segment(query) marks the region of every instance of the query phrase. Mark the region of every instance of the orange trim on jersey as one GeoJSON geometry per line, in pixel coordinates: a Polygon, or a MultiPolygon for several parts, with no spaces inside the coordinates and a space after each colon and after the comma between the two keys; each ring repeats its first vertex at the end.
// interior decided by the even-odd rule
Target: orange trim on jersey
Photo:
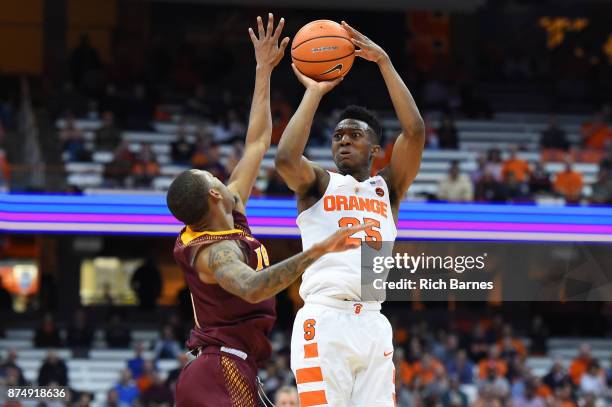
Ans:
{"type": "Polygon", "coordinates": [[[320,390],[316,391],[311,391],[303,392],[299,393],[300,403],[300,407],[308,407],[327,404],[326,395],[324,390],[320,390]]]}
{"type": "Polygon", "coordinates": [[[320,367],[311,367],[309,368],[296,369],[296,383],[299,384],[309,383],[316,382],[323,382],[322,371],[320,367]]]}
{"type": "Polygon", "coordinates": [[[316,343],[312,343],[308,344],[304,344],[304,358],[314,358],[318,357],[318,344],[316,343]]]}
{"type": "Polygon", "coordinates": [[[246,234],[243,230],[238,229],[234,229],[222,231],[212,231],[214,232],[204,231],[201,232],[193,231],[188,225],[181,234],[181,240],[184,245],[188,245],[192,241],[197,238],[204,235],[214,236],[218,236],[234,234],[246,234]]]}

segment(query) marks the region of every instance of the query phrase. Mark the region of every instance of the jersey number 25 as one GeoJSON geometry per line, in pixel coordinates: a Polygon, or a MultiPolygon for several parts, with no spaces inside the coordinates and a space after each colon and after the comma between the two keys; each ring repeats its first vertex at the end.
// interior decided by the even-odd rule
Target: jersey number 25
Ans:
{"type": "MultiPolygon", "coordinates": [[[[373,228],[380,228],[380,221],[370,218],[363,218],[363,224],[371,223],[372,225],[365,229],[366,234],[365,239],[366,243],[371,247],[378,250],[381,247],[382,237],[379,230],[373,228]]],[[[357,226],[361,224],[360,219],[353,217],[343,217],[338,221],[339,227],[348,227],[357,226]]],[[[349,241],[360,242],[363,240],[355,237],[348,237],[349,241]]]]}

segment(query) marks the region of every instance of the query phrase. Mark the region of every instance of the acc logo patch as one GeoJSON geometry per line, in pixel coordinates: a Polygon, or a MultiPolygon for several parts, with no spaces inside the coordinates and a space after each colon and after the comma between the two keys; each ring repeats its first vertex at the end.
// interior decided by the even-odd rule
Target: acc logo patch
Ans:
{"type": "Polygon", "coordinates": [[[381,187],[377,187],[375,191],[378,196],[380,197],[384,196],[384,191],[381,187]]]}

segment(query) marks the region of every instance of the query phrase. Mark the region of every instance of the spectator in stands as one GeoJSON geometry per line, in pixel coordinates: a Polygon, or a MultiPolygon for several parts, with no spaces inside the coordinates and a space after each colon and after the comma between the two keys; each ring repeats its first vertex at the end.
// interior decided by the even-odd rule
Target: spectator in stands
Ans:
{"type": "Polygon", "coordinates": [[[478,397],[474,403],[472,407],[502,407],[502,403],[496,393],[494,388],[492,384],[485,384],[479,388],[479,393],[478,397]]]}
{"type": "Polygon", "coordinates": [[[565,131],[559,127],[557,117],[553,115],[549,119],[549,124],[548,128],[541,133],[540,144],[541,149],[555,149],[567,151],[569,144],[567,140],[567,136],[565,131]]]}
{"type": "Polygon", "coordinates": [[[517,155],[517,149],[515,145],[510,152],[510,157],[503,162],[502,169],[502,176],[504,180],[507,180],[510,174],[512,173],[517,181],[521,183],[528,181],[530,174],[530,170],[529,165],[526,160],[520,159],[517,155]]]}
{"type": "Polygon", "coordinates": [[[173,405],[174,397],[172,392],[165,383],[158,372],[153,371],[151,375],[151,385],[140,395],[140,400],[145,406],[166,407],[170,407],[173,405]]]}
{"type": "Polygon", "coordinates": [[[37,329],[35,333],[34,342],[35,347],[40,348],[44,348],[59,347],[62,345],[60,337],[58,328],[57,328],[52,314],[46,313],[43,318],[41,325],[37,329]]]}
{"type": "Polygon", "coordinates": [[[104,111],[102,114],[102,121],[101,126],[96,133],[96,148],[100,151],[113,151],[121,144],[121,131],[115,126],[114,115],[111,111],[104,111]]]}
{"type": "Polygon", "coordinates": [[[105,330],[105,339],[107,347],[117,349],[125,348],[129,347],[131,339],[131,333],[129,329],[127,329],[121,318],[121,317],[118,313],[114,313],[111,317],[108,325],[105,330]]]}
{"type": "Polygon", "coordinates": [[[597,112],[593,117],[593,119],[589,122],[584,123],[581,127],[581,132],[584,146],[591,149],[602,150],[606,148],[612,144],[612,130],[604,120],[604,116],[602,112],[597,112]]]}
{"type": "Polygon", "coordinates": [[[522,182],[517,180],[514,172],[508,172],[503,184],[504,192],[506,199],[511,202],[526,202],[530,200],[529,188],[526,182],[522,182]]]}
{"type": "Polygon", "coordinates": [[[157,299],[161,295],[163,284],[159,268],[153,255],[149,255],[145,261],[135,270],[131,280],[131,287],[138,297],[140,308],[144,310],[151,310],[155,308],[157,299]]]}
{"type": "Polygon", "coordinates": [[[116,388],[111,388],[107,393],[107,397],[105,403],[102,407],[129,407],[130,405],[124,402],[121,402],[120,398],[119,393],[116,388]]]}
{"type": "Polygon", "coordinates": [[[104,182],[107,187],[122,187],[126,186],[126,182],[132,171],[135,159],[134,154],[130,151],[128,142],[123,140],[114,152],[113,160],[105,166],[104,177],[105,181],[104,182]]]}
{"type": "Polygon", "coordinates": [[[445,369],[441,362],[434,358],[431,354],[426,352],[420,360],[414,363],[412,367],[414,376],[413,380],[416,380],[420,388],[435,392],[435,389],[426,389],[429,387],[434,385],[441,384],[438,381],[445,375],[445,369]]]}
{"type": "Polygon", "coordinates": [[[490,347],[490,342],[486,332],[484,324],[481,322],[475,323],[475,325],[468,342],[470,344],[469,355],[470,353],[470,358],[476,362],[480,361],[486,357],[489,351],[490,347]]]}
{"type": "Polygon", "coordinates": [[[496,377],[504,377],[508,370],[507,362],[500,358],[499,348],[496,346],[492,346],[489,348],[488,357],[485,359],[481,360],[478,367],[479,373],[479,378],[483,380],[490,376],[492,374],[496,377]]]}
{"type": "Polygon", "coordinates": [[[561,358],[557,358],[549,371],[543,378],[543,383],[547,386],[554,392],[560,387],[564,387],[571,384],[571,379],[566,370],[563,366],[563,362],[561,358]]]}
{"type": "Polygon", "coordinates": [[[573,394],[571,385],[567,385],[562,387],[557,388],[555,392],[554,391],[554,396],[552,400],[552,407],[577,407],[573,394]]]}
{"type": "Polygon", "coordinates": [[[592,186],[591,203],[598,204],[612,204],[612,178],[610,175],[612,171],[612,168],[608,169],[609,168],[600,167],[598,174],[597,180],[592,186]]]}
{"type": "Polygon", "coordinates": [[[459,386],[460,382],[457,377],[451,375],[449,381],[449,386],[445,393],[443,394],[442,399],[442,407],[468,407],[468,398],[466,394],[461,390],[459,386]]]}
{"type": "Polygon", "coordinates": [[[524,344],[522,340],[513,336],[513,333],[511,325],[505,324],[502,330],[502,338],[498,342],[498,347],[500,356],[508,361],[516,355],[524,359],[527,355],[527,351],[524,344]]]}
{"type": "Polygon", "coordinates": [[[546,407],[545,401],[542,397],[538,396],[536,392],[537,388],[536,383],[532,380],[527,380],[525,387],[525,392],[524,396],[513,399],[513,407],[546,407]]]}
{"type": "Polygon", "coordinates": [[[544,169],[543,165],[539,162],[537,162],[531,175],[529,179],[529,189],[532,194],[550,194],[552,191],[552,186],[549,175],[544,169]]]}
{"type": "Polygon", "coordinates": [[[38,386],[50,386],[54,384],[61,386],[68,386],[68,371],[67,366],[63,360],[59,358],[59,357],[55,351],[49,351],[46,358],[40,368],[38,378],[38,386]]]}
{"type": "Polygon", "coordinates": [[[137,341],[134,347],[134,353],[135,353],[133,358],[127,361],[127,366],[131,373],[134,379],[138,379],[142,374],[143,367],[144,363],[144,359],[143,354],[145,350],[145,344],[141,341],[137,341]]]}
{"type": "Polygon", "coordinates": [[[205,169],[208,163],[208,151],[210,147],[211,142],[208,136],[203,135],[198,137],[194,152],[191,159],[191,167],[202,170],[205,169]]]}
{"type": "Polygon", "coordinates": [[[447,178],[440,181],[438,189],[438,197],[440,200],[452,202],[472,202],[474,197],[472,184],[467,176],[463,174],[460,174],[459,162],[455,160],[451,162],[447,178]]]}
{"type": "Polygon", "coordinates": [[[85,145],[85,138],[83,133],[80,129],[76,128],[75,121],[73,116],[68,116],[65,121],[64,129],[60,133],[60,140],[63,147],[63,151],[68,154],[68,161],[73,162],[84,161],[88,161],[90,157],[85,145]]]}
{"type": "Polygon", "coordinates": [[[564,171],[556,174],[554,185],[555,192],[563,196],[568,203],[577,203],[581,198],[583,186],[583,180],[582,175],[578,172],[573,170],[571,162],[566,162],[564,171]]]}
{"type": "Polygon", "coordinates": [[[277,407],[299,407],[299,401],[297,389],[294,387],[287,386],[283,386],[276,391],[274,398],[274,405],[277,407]]]}
{"type": "Polygon", "coordinates": [[[491,172],[485,171],[482,177],[478,181],[475,186],[475,200],[479,202],[506,202],[507,198],[506,191],[503,185],[494,178],[491,172]]]}
{"type": "Polygon", "coordinates": [[[474,365],[467,357],[467,353],[464,349],[460,349],[454,358],[448,362],[446,366],[447,370],[449,376],[455,376],[459,381],[461,385],[468,384],[474,384],[474,365]]]}
{"type": "Polygon", "coordinates": [[[192,113],[199,116],[203,118],[210,118],[211,114],[210,106],[211,102],[205,87],[200,83],[195,89],[192,97],[187,100],[186,104],[187,112],[192,113]]]}
{"type": "Polygon", "coordinates": [[[156,372],[155,363],[151,360],[144,360],[142,375],[136,380],[136,384],[140,392],[140,393],[144,393],[152,385],[154,376],[156,372]]]}
{"type": "Polygon", "coordinates": [[[573,382],[576,386],[580,385],[582,376],[588,369],[591,364],[595,361],[591,354],[591,349],[589,344],[583,343],[580,347],[579,354],[572,362],[569,369],[569,374],[573,382]]]}
{"type": "Polygon", "coordinates": [[[137,399],[140,393],[138,388],[135,384],[132,379],[131,373],[129,369],[122,369],[119,382],[117,383],[111,391],[114,390],[118,393],[118,398],[121,406],[123,405],[132,406],[137,399]]]}
{"type": "Polygon", "coordinates": [[[27,381],[20,366],[17,363],[17,359],[18,355],[15,349],[9,349],[7,352],[6,359],[0,365],[0,371],[4,370],[6,375],[8,375],[10,371],[16,375],[16,385],[21,386],[27,386],[27,381]]]}
{"type": "Polygon", "coordinates": [[[164,326],[161,339],[159,339],[155,346],[154,351],[158,359],[175,359],[181,351],[181,347],[178,342],[175,338],[172,326],[168,325],[164,326]]]}
{"type": "Polygon", "coordinates": [[[221,160],[221,156],[220,145],[216,143],[213,143],[209,145],[206,156],[207,156],[207,161],[204,169],[210,172],[214,176],[223,182],[224,182],[228,175],[225,166],[222,165],[221,160]]]}
{"type": "Polygon", "coordinates": [[[537,355],[543,355],[547,353],[547,342],[549,334],[549,328],[545,325],[544,320],[541,315],[536,315],[532,320],[530,333],[529,336],[531,341],[530,348],[530,353],[537,355]]]}
{"type": "Polygon", "coordinates": [[[180,126],[177,132],[177,140],[172,143],[171,148],[171,155],[173,164],[188,166],[190,165],[192,158],[195,152],[195,148],[193,144],[188,142],[186,138],[186,133],[184,127],[180,126]]]}
{"type": "Polygon", "coordinates": [[[132,168],[132,173],[134,180],[134,185],[138,187],[150,187],[152,182],[155,177],[159,176],[160,170],[155,153],[152,150],[151,145],[143,142],[141,150],[132,168]]]}
{"type": "Polygon", "coordinates": [[[599,364],[596,360],[590,363],[590,364],[586,372],[581,376],[580,383],[580,389],[582,393],[587,394],[592,394],[597,397],[601,397],[605,395],[607,388],[604,375],[603,375],[599,364]]]}
{"type": "Polygon", "coordinates": [[[485,167],[485,171],[490,173],[498,181],[502,181],[502,167],[503,165],[501,157],[501,153],[499,149],[493,148],[488,151],[487,163],[485,167]]]}
{"type": "Polygon", "coordinates": [[[73,322],[68,329],[66,341],[67,346],[71,348],[75,352],[83,354],[83,352],[90,348],[93,340],[93,329],[88,324],[85,312],[83,309],[76,309],[73,322]]]}
{"type": "Polygon", "coordinates": [[[437,131],[439,142],[440,148],[445,149],[458,149],[459,145],[458,140],[458,132],[454,124],[454,122],[451,116],[447,114],[445,114],[442,119],[441,124],[437,131]]]}

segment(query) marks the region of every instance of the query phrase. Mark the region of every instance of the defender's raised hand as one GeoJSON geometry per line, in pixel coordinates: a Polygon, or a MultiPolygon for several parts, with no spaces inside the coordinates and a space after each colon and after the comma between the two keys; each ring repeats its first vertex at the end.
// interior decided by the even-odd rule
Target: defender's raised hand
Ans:
{"type": "Polygon", "coordinates": [[[354,45],[360,48],[355,50],[355,55],[367,60],[378,63],[388,58],[388,56],[384,50],[370,39],[369,38],[352,27],[344,21],[340,22],[348,32],[354,45]]]}
{"type": "Polygon", "coordinates": [[[284,55],[285,49],[289,42],[289,37],[285,37],[280,43],[278,43],[284,24],[284,18],[281,18],[275,30],[273,30],[274,26],[274,18],[272,13],[268,13],[268,17],[267,28],[264,29],[262,18],[258,15],[257,20],[258,35],[256,35],[253,29],[249,27],[248,31],[255,50],[255,55],[258,67],[273,69],[280,61],[284,55]]]}
{"type": "Polygon", "coordinates": [[[360,247],[362,241],[358,238],[351,238],[352,235],[375,225],[371,223],[367,223],[354,226],[341,228],[326,239],[317,245],[326,253],[340,252],[360,247]]]}

